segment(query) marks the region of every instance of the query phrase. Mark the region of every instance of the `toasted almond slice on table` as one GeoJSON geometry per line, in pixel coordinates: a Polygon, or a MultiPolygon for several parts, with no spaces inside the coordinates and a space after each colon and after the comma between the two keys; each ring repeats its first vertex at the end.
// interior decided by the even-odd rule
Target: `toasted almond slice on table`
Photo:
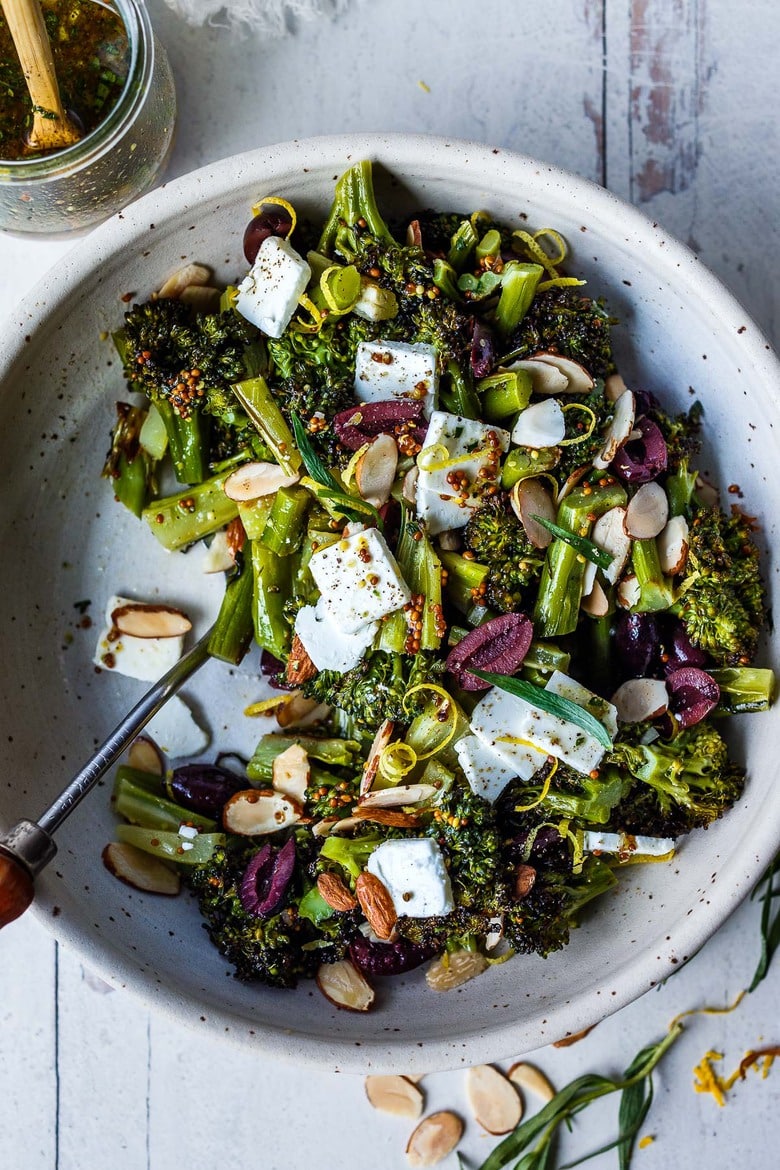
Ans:
{"type": "Polygon", "coordinates": [[[123,843],[110,843],[104,849],[102,855],[103,865],[118,879],[140,891],[175,897],[179,893],[181,886],[179,875],[159,859],[129,844],[123,843]]]}
{"type": "Polygon", "coordinates": [[[621,579],[617,585],[616,596],[617,602],[622,608],[631,609],[639,603],[641,595],[641,589],[635,574],[629,574],[621,579]]]}
{"type": "Polygon", "coordinates": [[[298,744],[293,744],[273,760],[272,767],[272,785],[275,790],[303,805],[310,776],[310,766],[307,752],[298,744]]]}
{"type": "Polygon", "coordinates": [[[357,1012],[364,1012],[370,1010],[375,998],[375,993],[363,974],[347,958],[330,964],[321,964],[316,976],[316,983],[323,995],[336,1007],[357,1012]]]}
{"type": "Polygon", "coordinates": [[[511,490],[510,499],[512,509],[520,521],[531,544],[538,549],[546,548],[552,541],[552,533],[535,519],[536,515],[554,523],[556,516],[556,507],[549,489],[539,478],[529,478],[518,481],[511,490]]]}
{"type": "Polygon", "coordinates": [[[612,563],[604,572],[605,579],[611,584],[615,584],[626,564],[631,550],[631,539],[625,530],[626,510],[623,506],[615,506],[597,519],[592,530],[592,541],[600,548],[612,556],[612,563]]]}
{"type": "Polygon", "coordinates": [[[464,1127],[459,1117],[450,1111],[439,1111],[422,1120],[410,1137],[406,1149],[407,1159],[412,1167],[429,1167],[437,1164],[456,1148],[462,1137],[464,1127]]]}
{"type": "Polygon", "coordinates": [[[182,636],[192,629],[192,623],[188,616],[181,611],[173,607],[151,603],[129,603],[114,609],[111,614],[111,623],[123,634],[140,638],[162,638],[182,636]]]}
{"type": "Polygon", "coordinates": [[[369,1102],[377,1109],[398,1116],[416,1120],[421,1116],[423,1107],[423,1093],[406,1077],[397,1075],[369,1076],[365,1079],[365,1089],[369,1102]]]}
{"type": "Polygon", "coordinates": [[[667,522],[669,510],[668,499],[664,490],[659,483],[652,481],[641,485],[628,504],[624,524],[626,534],[635,539],[652,539],[660,534],[667,522]]]}
{"type": "Polygon", "coordinates": [[[415,1085],[419,1084],[424,1078],[425,1074],[403,1074],[405,1079],[415,1085]]]}
{"type": "Polygon", "coordinates": [[[178,269],[165,281],[156,294],[156,298],[178,298],[185,289],[191,286],[203,286],[207,285],[211,277],[210,269],[201,264],[193,263],[188,263],[178,269]]]}
{"type": "Polygon", "coordinates": [[[398,917],[395,908],[392,897],[383,882],[373,874],[364,870],[356,880],[355,893],[363,913],[371,928],[379,939],[386,940],[391,938],[398,917]]]}
{"type": "Polygon", "coordinates": [[[637,723],[658,717],[668,709],[669,695],[664,680],[644,678],[627,679],[617,690],[612,697],[612,702],[616,708],[618,720],[625,723],[637,723]]]}
{"type": "Polygon", "coordinates": [[[391,740],[395,727],[395,722],[386,718],[378,729],[372,742],[362,774],[359,793],[361,797],[367,794],[372,787],[378,771],[381,753],[391,740]]]}
{"type": "Polygon", "coordinates": [[[302,818],[302,809],[298,802],[271,789],[265,790],[248,789],[236,793],[225,805],[223,811],[223,825],[226,830],[238,835],[257,836],[273,833],[297,823],[302,818]]]}
{"type": "Polygon", "coordinates": [[[498,1135],[507,1133],[514,1129],[523,1116],[523,1102],[515,1087],[499,1070],[489,1065],[479,1065],[469,1069],[467,1073],[467,1092],[476,1120],[489,1134],[498,1135]]]}
{"type": "Polygon", "coordinates": [[[372,791],[360,798],[360,807],[383,808],[390,808],[417,804],[429,799],[434,796],[437,790],[432,784],[421,784],[399,785],[389,788],[372,791]]]}
{"type": "Polygon", "coordinates": [[[163,756],[157,744],[147,736],[139,736],[131,745],[128,752],[128,765],[136,770],[160,776],[164,775],[165,767],[163,756]]]}
{"type": "Polygon", "coordinates": [[[279,488],[290,486],[298,482],[299,475],[287,475],[280,466],[274,463],[253,461],[242,465],[230,474],[224,482],[223,489],[228,498],[235,501],[250,501],[276,492],[279,488]]]}
{"type": "Polygon", "coordinates": [[[607,468],[617,455],[618,451],[628,440],[634,427],[636,406],[634,394],[626,389],[617,400],[613,417],[608,427],[601,452],[593,460],[593,466],[597,469],[603,470],[607,468]]]}
{"type": "Polygon", "coordinates": [[[361,497],[376,507],[381,507],[388,501],[395,478],[398,461],[398,450],[395,440],[391,435],[383,433],[376,437],[358,461],[355,470],[355,479],[361,497]]]}
{"type": "Polygon", "coordinates": [[[509,1080],[520,1089],[531,1093],[540,1098],[546,1105],[555,1095],[555,1090],[550,1082],[543,1072],[533,1065],[523,1062],[516,1062],[510,1069],[507,1075],[509,1080]]]}
{"type": "Polygon", "coordinates": [[[547,352],[538,352],[533,354],[531,360],[543,362],[552,366],[565,376],[567,382],[566,393],[588,394],[594,387],[595,383],[590,373],[579,363],[575,360],[558,354],[547,352]]]}
{"type": "Polygon", "coordinates": [[[536,357],[521,360],[513,363],[506,368],[510,370],[524,370],[531,378],[533,392],[537,394],[551,395],[568,392],[568,377],[555,366],[536,357]]]}
{"type": "Polygon", "coordinates": [[[330,872],[322,872],[317,879],[317,888],[322,898],[332,909],[342,912],[353,910],[357,907],[357,901],[342,879],[337,874],[330,872]]]}
{"type": "Polygon", "coordinates": [[[668,522],[660,534],[657,541],[659,560],[662,571],[667,575],[676,576],[682,572],[686,564],[689,547],[689,526],[684,516],[673,516],[668,522]]]}
{"type": "Polygon", "coordinates": [[[579,1032],[571,1034],[559,1040],[552,1043],[552,1046],[556,1048],[563,1048],[571,1046],[587,1036],[593,1029],[597,1025],[593,1025],[579,1032]]]}
{"type": "Polygon", "coordinates": [[[435,960],[431,964],[426,973],[426,982],[431,989],[438,991],[445,991],[457,988],[484,972],[489,965],[484,955],[476,951],[459,951],[435,960]]]}

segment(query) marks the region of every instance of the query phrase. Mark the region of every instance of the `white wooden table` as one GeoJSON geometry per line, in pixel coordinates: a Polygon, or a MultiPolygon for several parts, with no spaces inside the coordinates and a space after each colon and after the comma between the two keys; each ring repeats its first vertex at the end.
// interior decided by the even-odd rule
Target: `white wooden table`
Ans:
{"type": "MultiPolygon", "coordinates": [[[[263,143],[320,133],[364,129],[413,130],[475,138],[542,157],[605,184],[690,244],[732,289],[775,343],[778,339],[778,272],[776,67],[780,9],[767,0],[541,0],[536,4],[489,0],[362,0],[336,22],[307,25],[285,40],[261,46],[218,29],[190,30],[153,0],[152,17],[175,66],[181,119],[170,175],[263,143]]],[[[141,1002],[106,987],[29,920],[8,927],[0,941],[0,1166],[5,1170],[280,1170],[391,1170],[403,1167],[407,1124],[371,1111],[359,1078],[304,1071],[193,1034],[147,1011],[141,1002]]],[[[674,1166],[774,1170],[778,1161],[780,1067],[735,1089],[725,1110],[692,1091],[692,1067],[709,1048],[723,1052],[728,1071],[749,1047],[780,1042],[780,964],[732,1016],[695,1018],[658,1077],[656,1102],[644,1131],[657,1139],[634,1156],[640,1170],[674,1166]]],[[[617,1072],[683,1008],[729,1002],[750,979],[758,950],[758,907],[747,903],[676,978],[607,1021],[573,1048],[542,1050],[535,1058],[558,1086],[583,1071],[617,1072]]],[[[0,315],[74,242],[0,239],[0,315]]],[[[462,1073],[432,1075],[425,1083],[428,1107],[454,1107],[467,1115],[462,1073]]],[[[614,1107],[585,1114],[570,1149],[582,1154],[614,1134],[614,1107]]],[[[463,1150],[476,1166],[493,1145],[471,1122],[463,1150]]],[[[594,1169],[617,1165],[612,1152],[593,1160],[594,1169]]]]}

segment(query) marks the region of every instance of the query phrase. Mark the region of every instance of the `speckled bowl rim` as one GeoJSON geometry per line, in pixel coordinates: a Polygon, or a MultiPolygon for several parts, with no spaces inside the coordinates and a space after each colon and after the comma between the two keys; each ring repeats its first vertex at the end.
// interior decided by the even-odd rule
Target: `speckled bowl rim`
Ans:
{"type": "MultiPolygon", "coordinates": [[[[160,187],[102,224],[56,265],[23,300],[0,341],[0,381],[25,348],[32,332],[55,314],[62,303],[106,256],[138,242],[151,222],[160,225],[194,207],[206,191],[210,199],[234,190],[237,170],[283,170],[318,165],[332,159],[372,157],[402,177],[405,167],[423,168],[433,157],[487,172],[499,156],[522,175],[526,193],[546,191],[554,215],[555,190],[587,207],[590,221],[629,236],[634,246],[652,247],[652,265],[663,279],[686,287],[716,315],[744,348],[745,356],[766,383],[780,388],[780,365],[769,344],[737,300],[688,248],[623,200],[590,181],[524,155],[465,140],[423,135],[377,134],[323,136],[267,146],[210,164],[160,187]]],[[[110,944],[99,945],[96,935],[85,927],[53,915],[45,897],[32,908],[36,920],[113,985],[127,990],[182,1024],[296,1063],[360,1073],[372,1070],[427,1072],[497,1059],[531,1050],[551,1038],[574,1034],[617,1011],[680,968],[668,958],[651,962],[642,950],[612,978],[613,992],[607,1004],[594,990],[544,1012],[544,1037],[539,1032],[540,1020],[502,1023],[481,1032],[412,1045],[406,1040],[363,1041],[358,1048],[352,1039],[311,1037],[275,1028],[251,1028],[229,1011],[211,1008],[206,1022],[200,1023],[198,998],[155,986],[110,944]]],[[[723,863],[720,880],[711,890],[707,913],[681,921],[674,940],[679,952],[693,956],[754,887],[780,845],[780,823],[767,815],[752,836],[749,850],[723,863]]]]}

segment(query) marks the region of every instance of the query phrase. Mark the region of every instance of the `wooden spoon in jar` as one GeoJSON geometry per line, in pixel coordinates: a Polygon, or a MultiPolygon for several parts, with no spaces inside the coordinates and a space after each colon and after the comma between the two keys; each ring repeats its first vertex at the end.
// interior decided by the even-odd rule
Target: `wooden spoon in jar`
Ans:
{"type": "Polygon", "coordinates": [[[80,140],[81,134],[62,106],[52,53],[39,0],[0,0],[13,41],[16,48],[33,105],[33,124],[28,139],[29,148],[36,151],[61,150],[80,140]]]}

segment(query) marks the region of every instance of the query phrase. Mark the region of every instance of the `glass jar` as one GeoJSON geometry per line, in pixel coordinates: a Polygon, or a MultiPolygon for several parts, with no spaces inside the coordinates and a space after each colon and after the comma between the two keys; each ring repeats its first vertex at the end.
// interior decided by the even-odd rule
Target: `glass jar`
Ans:
{"type": "Polygon", "coordinates": [[[65,233],[99,223],[150,188],[168,161],[175,127],[176,101],[172,74],[166,52],[154,36],[146,9],[141,0],[103,0],[104,6],[119,14],[127,31],[129,55],[128,77],[117,104],[91,134],[68,148],[46,156],[12,160],[0,160],[0,229],[16,233],[65,233]]]}

